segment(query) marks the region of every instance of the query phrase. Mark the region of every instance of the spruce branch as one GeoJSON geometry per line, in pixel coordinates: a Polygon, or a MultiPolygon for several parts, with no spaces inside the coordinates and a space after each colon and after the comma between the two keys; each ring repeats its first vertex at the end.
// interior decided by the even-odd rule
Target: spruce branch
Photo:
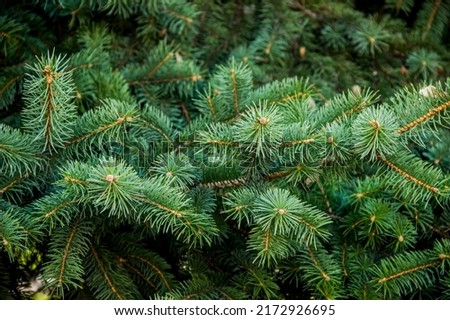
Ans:
{"type": "Polygon", "coordinates": [[[423,137],[425,133],[438,136],[438,131],[437,127],[443,124],[448,117],[448,109],[450,97],[447,91],[449,84],[438,82],[433,85],[426,86],[422,88],[411,87],[407,87],[397,92],[391,100],[392,110],[396,115],[400,126],[397,130],[398,134],[411,139],[418,144],[423,145],[423,137]]]}
{"type": "Polygon", "coordinates": [[[134,171],[123,162],[117,162],[117,164],[114,159],[110,159],[92,169],[90,176],[87,181],[89,183],[88,188],[88,195],[95,206],[99,206],[102,212],[106,211],[108,216],[129,217],[135,214],[133,209],[137,203],[135,197],[140,194],[140,190],[141,180],[134,171]]]}
{"type": "Polygon", "coordinates": [[[253,86],[252,81],[252,74],[250,68],[244,64],[236,64],[233,58],[227,65],[219,67],[213,76],[211,81],[213,90],[218,93],[217,116],[218,119],[223,120],[229,119],[244,111],[250,102],[250,97],[248,93],[251,92],[253,86]]]}
{"type": "Polygon", "coordinates": [[[300,78],[295,77],[291,78],[287,78],[282,80],[277,80],[266,84],[257,88],[253,91],[252,101],[258,101],[267,100],[271,104],[284,105],[290,102],[299,101],[305,101],[308,97],[314,96],[315,90],[314,86],[310,84],[308,78],[300,78]]]}
{"type": "Polygon", "coordinates": [[[12,128],[3,124],[0,124],[0,170],[2,173],[0,175],[13,176],[15,175],[24,176],[32,172],[36,172],[43,162],[37,145],[31,141],[33,141],[32,136],[24,133],[17,129],[12,128]]]}
{"type": "Polygon", "coordinates": [[[89,250],[89,242],[93,231],[92,226],[89,222],[77,220],[75,220],[70,224],[57,230],[52,234],[51,243],[46,261],[43,266],[42,273],[42,277],[47,280],[46,286],[52,289],[55,295],[64,299],[64,291],[82,287],[84,280],[84,270],[83,261],[89,250]]]}
{"type": "Polygon", "coordinates": [[[413,290],[426,288],[432,286],[436,280],[436,275],[435,271],[437,266],[442,262],[430,249],[426,251],[414,251],[395,255],[390,258],[383,259],[380,263],[372,267],[371,272],[373,276],[373,280],[376,285],[383,293],[386,298],[392,298],[400,295],[409,293],[413,290]]]}
{"type": "Polygon", "coordinates": [[[154,106],[146,105],[144,109],[139,115],[137,121],[138,125],[135,125],[133,129],[134,129],[136,134],[144,134],[153,140],[158,141],[160,137],[163,137],[166,142],[173,145],[173,139],[174,131],[173,126],[168,116],[154,106]],[[147,133],[147,128],[150,133],[157,133],[156,137],[153,135],[147,133]]]}
{"type": "Polygon", "coordinates": [[[428,200],[432,197],[436,197],[445,196],[449,190],[445,186],[446,181],[441,170],[419,159],[413,155],[409,154],[404,151],[399,151],[393,159],[387,158],[377,155],[380,162],[388,169],[386,179],[387,184],[398,194],[405,198],[415,201],[428,200]]]}
{"type": "Polygon", "coordinates": [[[87,277],[86,282],[96,299],[113,299],[117,300],[136,299],[140,299],[142,298],[133,282],[123,266],[116,260],[114,259],[114,255],[101,246],[96,246],[91,242],[89,245],[89,251],[86,257],[86,263],[85,270],[87,277]]]}
{"type": "Polygon", "coordinates": [[[29,208],[36,220],[43,222],[48,224],[49,230],[54,230],[58,226],[63,227],[69,224],[77,214],[79,210],[77,205],[78,199],[71,199],[66,196],[59,193],[53,193],[34,201],[29,208]]]}
{"type": "Polygon", "coordinates": [[[398,133],[395,131],[398,125],[395,119],[395,115],[387,109],[377,108],[368,108],[361,112],[352,124],[352,132],[354,139],[354,152],[362,158],[368,157],[370,161],[374,161],[379,157],[385,157],[393,154],[399,149],[399,142],[398,133]]]}
{"type": "Polygon", "coordinates": [[[53,152],[57,149],[62,147],[71,137],[75,118],[75,107],[72,102],[73,98],[74,88],[73,81],[70,72],[66,71],[68,62],[65,57],[57,56],[53,53],[48,53],[46,57],[42,57],[33,66],[28,65],[29,72],[28,76],[25,80],[25,99],[27,106],[22,113],[25,131],[34,136],[35,141],[41,142],[45,151],[53,152]]]}
{"type": "Polygon", "coordinates": [[[14,249],[23,250],[27,248],[26,243],[28,237],[27,233],[23,227],[21,221],[17,217],[14,208],[10,208],[5,211],[0,210],[0,236],[1,240],[0,247],[2,250],[6,251],[9,257],[10,261],[15,260],[15,254],[14,249]]]}
{"type": "Polygon", "coordinates": [[[126,131],[126,124],[134,121],[137,114],[137,110],[135,106],[121,101],[109,99],[102,102],[100,108],[88,111],[76,121],[74,129],[74,137],[65,143],[66,150],[76,153],[88,154],[94,151],[93,145],[100,146],[104,143],[119,141],[117,142],[124,142],[126,131]]]}
{"type": "Polygon", "coordinates": [[[339,94],[329,101],[321,108],[315,109],[318,110],[314,113],[314,117],[319,124],[325,125],[328,123],[337,123],[345,120],[377,102],[380,99],[377,93],[369,89],[365,89],[358,93],[349,90],[345,93],[339,94]]]}

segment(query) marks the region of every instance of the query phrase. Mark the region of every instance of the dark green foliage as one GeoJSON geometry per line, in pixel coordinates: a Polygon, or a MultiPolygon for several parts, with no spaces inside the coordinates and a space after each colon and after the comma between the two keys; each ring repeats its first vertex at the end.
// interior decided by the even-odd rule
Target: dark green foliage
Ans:
{"type": "Polygon", "coordinates": [[[7,1],[1,4],[0,33],[0,299],[31,297],[23,288],[32,278],[42,279],[42,290],[55,299],[372,299],[448,298],[450,294],[450,178],[450,96],[448,30],[450,1],[376,1],[370,9],[359,9],[349,1],[315,1],[103,0],[7,1]]]}

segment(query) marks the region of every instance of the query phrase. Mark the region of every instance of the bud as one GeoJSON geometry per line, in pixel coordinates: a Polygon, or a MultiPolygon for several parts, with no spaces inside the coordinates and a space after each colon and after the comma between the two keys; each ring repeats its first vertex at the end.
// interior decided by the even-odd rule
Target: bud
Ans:
{"type": "Polygon", "coordinates": [[[361,87],[358,85],[353,85],[351,89],[354,95],[357,96],[361,96],[361,87]]]}
{"type": "Polygon", "coordinates": [[[266,125],[268,124],[270,120],[268,118],[262,117],[260,118],[258,118],[258,122],[262,125],[266,125]]]}
{"type": "Polygon", "coordinates": [[[303,46],[302,45],[299,49],[299,56],[303,59],[306,53],[306,48],[303,46]]]}
{"type": "Polygon", "coordinates": [[[437,88],[431,85],[428,86],[423,88],[419,90],[419,94],[427,98],[429,97],[431,98],[436,97],[437,91],[438,91],[437,88]]]}
{"type": "Polygon", "coordinates": [[[111,183],[117,181],[118,179],[118,177],[111,174],[107,174],[109,175],[105,176],[105,180],[111,183]]]}
{"type": "Polygon", "coordinates": [[[401,73],[404,75],[402,76],[407,76],[408,72],[408,70],[403,64],[401,67],[401,73]]]}

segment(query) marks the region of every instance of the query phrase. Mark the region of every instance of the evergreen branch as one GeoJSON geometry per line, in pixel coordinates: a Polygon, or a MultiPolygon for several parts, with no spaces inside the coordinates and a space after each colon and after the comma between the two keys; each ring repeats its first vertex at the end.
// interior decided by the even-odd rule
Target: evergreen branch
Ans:
{"type": "Polygon", "coordinates": [[[293,255],[298,251],[299,245],[294,241],[283,235],[277,234],[270,229],[265,230],[257,226],[250,234],[248,242],[248,248],[257,253],[253,262],[258,262],[259,265],[269,267],[275,265],[280,261],[293,255]]]}
{"type": "Polygon", "coordinates": [[[302,99],[309,96],[309,93],[299,92],[292,94],[281,98],[281,99],[274,101],[274,104],[280,104],[291,101],[299,99],[302,99]]]}
{"type": "Polygon", "coordinates": [[[119,126],[123,124],[129,122],[131,122],[135,119],[132,117],[123,118],[125,117],[119,117],[118,119],[110,123],[101,126],[96,129],[85,134],[77,137],[65,143],[65,147],[79,142],[83,140],[85,140],[91,137],[114,127],[119,126]]]}
{"type": "Polygon", "coordinates": [[[319,179],[316,180],[316,181],[325,202],[329,216],[335,219],[341,219],[341,218],[333,214],[333,210],[330,203],[329,199],[323,186],[319,179]]]}
{"type": "Polygon", "coordinates": [[[390,281],[399,277],[402,277],[414,272],[425,269],[435,266],[439,265],[441,261],[439,260],[435,260],[437,261],[434,261],[416,266],[414,266],[408,269],[402,270],[397,273],[392,274],[386,277],[385,277],[378,279],[378,283],[382,284],[383,283],[389,281],[390,281]]]}
{"type": "Polygon", "coordinates": [[[19,75],[17,76],[16,76],[11,79],[1,88],[0,89],[0,96],[2,96],[4,92],[16,82],[16,80],[20,79],[22,76],[23,75],[19,75]]]}
{"type": "Polygon", "coordinates": [[[265,175],[265,179],[270,181],[271,180],[282,178],[288,176],[291,172],[288,170],[282,169],[284,170],[281,170],[269,173],[265,175]]]}
{"type": "Polygon", "coordinates": [[[191,24],[193,23],[193,19],[189,17],[187,17],[181,14],[169,9],[166,7],[164,7],[163,10],[168,13],[184,21],[189,24],[191,24]]]}
{"type": "Polygon", "coordinates": [[[137,260],[143,263],[148,266],[156,272],[159,276],[163,282],[166,288],[170,291],[172,290],[172,289],[169,283],[164,274],[156,265],[152,263],[148,260],[136,255],[132,255],[129,257],[137,260]]]}
{"type": "Polygon", "coordinates": [[[322,125],[328,124],[330,125],[340,123],[377,102],[379,98],[376,93],[368,89],[365,89],[358,93],[355,93],[349,90],[348,92],[335,96],[333,99],[326,103],[324,107],[315,109],[313,115],[322,125]]]}
{"type": "Polygon", "coordinates": [[[75,203],[77,201],[73,200],[68,200],[70,201],[66,201],[59,204],[54,208],[43,216],[45,217],[43,218],[48,219],[52,217],[52,216],[62,209],[66,207],[71,204],[75,203]]]}
{"type": "Polygon", "coordinates": [[[186,120],[189,125],[191,122],[191,117],[190,117],[188,109],[186,108],[186,104],[183,102],[181,102],[180,105],[182,113],[186,120]]]}
{"type": "MultiPolygon", "coordinates": [[[[137,130],[136,134],[145,133],[144,128],[148,128],[152,131],[156,132],[165,139],[168,143],[172,145],[173,141],[171,137],[173,129],[173,125],[167,115],[165,115],[162,111],[151,105],[146,105],[142,112],[138,117],[138,124],[141,126],[136,126],[133,128],[137,130]]],[[[150,139],[154,137],[149,136],[150,139]]]]}
{"type": "Polygon", "coordinates": [[[130,217],[132,213],[138,212],[135,207],[137,200],[134,198],[141,193],[140,188],[142,184],[141,180],[134,170],[123,161],[117,162],[112,158],[108,160],[104,160],[103,163],[92,169],[91,177],[86,180],[89,182],[88,189],[88,193],[95,206],[101,207],[103,211],[108,211],[109,215],[130,217]]]}
{"type": "Polygon", "coordinates": [[[216,113],[213,102],[212,98],[209,96],[206,97],[206,98],[211,114],[213,117],[214,118],[216,117],[216,113]]]}
{"type": "Polygon", "coordinates": [[[79,225],[79,220],[75,222],[69,235],[61,257],[61,261],[60,270],[58,276],[56,280],[57,281],[59,285],[61,285],[63,281],[63,276],[65,269],[67,261],[68,256],[71,250],[72,244],[73,239],[77,231],[77,229],[79,225]]]}
{"type": "Polygon", "coordinates": [[[267,274],[264,270],[260,269],[256,269],[252,266],[248,266],[244,266],[249,273],[251,278],[246,281],[250,282],[245,287],[249,285],[253,286],[252,299],[256,299],[259,297],[261,289],[263,291],[266,299],[274,299],[276,296],[276,290],[278,289],[278,285],[272,281],[272,277],[267,274]]]}
{"type": "Polygon", "coordinates": [[[67,60],[61,57],[49,53],[46,58],[41,57],[38,63],[33,66],[28,66],[31,72],[25,82],[25,95],[26,107],[23,112],[24,125],[28,132],[35,135],[35,141],[43,140],[44,150],[52,151],[61,146],[68,140],[72,133],[72,127],[75,117],[75,106],[71,101],[73,98],[72,94],[75,90],[71,74],[67,70],[67,60]]]}
{"type": "Polygon", "coordinates": [[[442,0],[435,0],[434,4],[426,22],[424,34],[427,34],[431,28],[437,12],[440,6],[441,6],[442,0]]]}
{"type": "Polygon", "coordinates": [[[98,268],[103,276],[103,277],[111,291],[116,298],[120,300],[124,300],[125,298],[118,290],[115,286],[112,280],[109,276],[105,268],[105,267],[100,259],[98,254],[92,243],[89,245],[90,250],[98,268]]]}
{"type": "Polygon", "coordinates": [[[171,51],[159,62],[147,73],[146,77],[149,78],[153,77],[158,70],[166,63],[171,59],[173,58],[175,52],[171,51]]]}
{"type": "Polygon", "coordinates": [[[385,156],[394,154],[399,149],[398,136],[395,130],[398,126],[395,120],[395,114],[387,109],[377,108],[379,109],[369,108],[360,113],[352,124],[352,133],[354,137],[354,146],[355,152],[361,155],[361,158],[368,157],[372,161],[376,160],[377,156],[385,157],[385,156]]]}
{"type": "Polygon", "coordinates": [[[229,192],[223,199],[224,205],[225,213],[228,213],[227,219],[237,220],[238,229],[241,227],[242,222],[244,222],[248,225],[253,225],[254,220],[254,216],[252,210],[254,202],[257,197],[257,191],[251,188],[239,188],[229,192]]]}
{"type": "Polygon", "coordinates": [[[252,209],[255,215],[255,223],[264,231],[271,230],[274,235],[286,236],[289,239],[301,241],[308,245],[312,244],[316,245],[316,237],[327,239],[329,234],[324,227],[331,222],[328,216],[324,213],[302,202],[292,195],[286,190],[276,188],[272,188],[263,193],[256,199],[252,209]]]}
{"type": "Polygon", "coordinates": [[[64,180],[69,183],[74,184],[80,185],[83,186],[87,186],[89,183],[87,181],[81,180],[68,176],[64,176],[64,180]]]}
{"type": "Polygon", "coordinates": [[[6,192],[17,184],[27,176],[19,176],[14,178],[2,188],[0,190],[0,195],[1,195],[6,192]]]}
{"type": "Polygon", "coordinates": [[[273,81],[255,89],[253,94],[252,101],[268,100],[270,104],[281,105],[285,105],[290,102],[293,103],[301,101],[306,101],[307,98],[312,96],[314,89],[312,85],[308,83],[308,79],[292,77],[293,78],[287,78],[280,80],[273,81]]]}
{"type": "Polygon", "coordinates": [[[189,81],[196,82],[202,79],[202,76],[199,74],[192,74],[187,76],[181,77],[177,76],[173,77],[157,79],[149,79],[131,82],[130,84],[132,85],[141,84],[155,84],[172,83],[176,82],[189,81]]]}
{"type": "Polygon", "coordinates": [[[157,208],[169,213],[178,218],[182,218],[184,216],[184,212],[173,209],[170,208],[152,200],[146,197],[134,197],[138,200],[147,203],[151,204],[153,206],[157,207],[157,208]]]}
{"type": "Polygon", "coordinates": [[[341,265],[343,272],[344,276],[347,277],[349,276],[349,272],[348,272],[346,264],[347,252],[347,242],[344,241],[343,245],[342,246],[342,252],[341,265]]]}
{"type": "Polygon", "coordinates": [[[216,145],[229,146],[239,146],[240,144],[239,142],[233,141],[222,141],[214,139],[209,139],[205,142],[208,144],[216,145]]]}
{"type": "Polygon", "coordinates": [[[440,193],[440,189],[434,186],[428,184],[422,181],[411,175],[407,172],[393,163],[389,161],[383,157],[381,155],[377,154],[377,158],[387,165],[389,167],[403,176],[415,184],[432,192],[438,194],[440,193]]]}
{"type": "MultiPolygon", "coordinates": [[[[404,294],[415,290],[429,287],[433,285],[435,281],[435,275],[436,267],[444,261],[439,258],[439,254],[431,250],[424,250],[422,251],[413,251],[395,255],[384,259],[378,264],[370,268],[374,283],[379,287],[383,288],[384,292],[387,297],[397,294],[404,294]]],[[[439,243],[436,248],[439,252],[439,243]]]]}
{"type": "Polygon", "coordinates": [[[205,187],[215,189],[221,189],[231,187],[236,187],[244,185],[246,183],[246,179],[244,178],[237,178],[235,179],[231,179],[219,181],[201,183],[199,186],[201,187],[205,187]]]}
{"type": "MultiPolygon", "coordinates": [[[[42,72],[43,72],[46,82],[47,87],[46,88],[47,94],[44,101],[45,115],[46,122],[44,127],[45,133],[44,131],[45,141],[46,146],[51,140],[51,133],[53,124],[53,120],[52,115],[53,109],[57,109],[53,102],[54,98],[53,87],[53,72],[51,66],[47,65],[42,72]]],[[[55,74],[55,77],[59,77],[58,74],[55,74]]]]}
{"type": "Polygon", "coordinates": [[[339,263],[336,259],[330,259],[331,254],[320,245],[313,249],[309,244],[303,252],[303,249],[301,255],[297,256],[293,262],[294,266],[300,263],[299,270],[302,271],[301,275],[304,280],[306,285],[314,291],[316,298],[334,299],[338,298],[341,293],[342,287],[342,270],[339,263]]]}
{"type": "Polygon", "coordinates": [[[140,211],[144,214],[144,222],[151,221],[151,225],[157,229],[166,232],[170,231],[179,239],[181,238],[191,246],[204,243],[203,241],[210,243],[212,238],[217,232],[214,220],[208,213],[194,210],[192,206],[192,199],[188,198],[185,193],[181,193],[179,188],[175,188],[168,185],[163,177],[155,177],[144,182],[143,189],[143,196],[139,196],[138,200],[142,203],[140,211]]]}
{"type": "Polygon", "coordinates": [[[413,121],[405,125],[399,129],[397,131],[398,134],[401,134],[412,129],[417,126],[433,117],[443,111],[450,107],[450,100],[434,108],[429,110],[427,113],[413,121]]]}
{"type": "Polygon", "coordinates": [[[242,143],[246,146],[246,151],[255,152],[255,160],[259,161],[274,155],[277,147],[281,144],[282,136],[282,120],[277,111],[276,106],[269,106],[266,100],[258,105],[255,104],[244,113],[241,119],[238,120],[234,126],[236,130],[234,131],[235,141],[238,141],[242,143]]]}
{"type": "Polygon", "coordinates": [[[68,198],[66,195],[58,193],[54,193],[43,197],[33,202],[30,206],[31,211],[38,221],[44,221],[49,223],[51,229],[53,229],[55,225],[55,221],[61,226],[68,224],[72,219],[72,215],[78,210],[76,203],[80,202],[80,199],[74,198],[68,198]]]}
{"type": "Polygon", "coordinates": [[[314,138],[308,138],[306,139],[290,141],[287,141],[283,142],[281,146],[283,147],[296,146],[294,145],[305,144],[310,144],[316,142],[316,139],[314,138]]]}
{"type": "MultiPolygon", "coordinates": [[[[316,268],[320,273],[323,279],[327,282],[329,282],[331,279],[329,275],[324,271],[320,265],[320,264],[313,252],[310,246],[307,246],[307,250],[309,255],[311,258],[313,263],[316,268]]],[[[325,297],[328,299],[330,299],[330,297],[325,297]]]]}
{"type": "Polygon", "coordinates": [[[237,90],[236,81],[235,69],[231,67],[230,74],[232,89],[234,105],[234,108],[235,114],[239,114],[239,102],[237,90]]]}
{"type": "Polygon", "coordinates": [[[58,297],[64,298],[64,291],[80,288],[82,287],[84,272],[83,260],[89,250],[90,239],[92,232],[92,225],[88,222],[80,220],[74,220],[71,224],[56,230],[51,234],[50,243],[47,259],[43,266],[42,271],[43,278],[47,281],[46,287],[56,291],[58,297]]]}
{"type": "Polygon", "coordinates": [[[28,235],[19,218],[18,212],[14,207],[10,207],[4,211],[0,209],[0,248],[6,251],[11,262],[15,259],[15,250],[25,250],[27,243],[28,235]]]}
{"type": "Polygon", "coordinates": [[[1,172],[7,172],[9,176],[17,174],[23,177],[30,173],[34,172],[38,167],[43,157],[39,152],[38,146],[32,143],[32,136],[23,133],[17,129],[12,128],[3,124],[0,124],[0,168],[1,172]]]}
{"type": "Polygon", "coordinates": [[[217,117],[221,120],[227,120],[240,114],[246,108],[250,101],[250,97],[249,92],[251,92],[253,84],[252,81],[252,74],[249,67],[243,64],[236,65],[233,58],[228,64],[229,65],[219,67],[212,79],[212,87],[215,93],[217,91],[217,117]]]}
{"type": "Polygon", "coordinates": [[[144,273],[140,271],[140,270],[129,263],[128,260],[122,257],[118,257],[119,263],[122,265],[124,265],[136,274],[142,279],[144,280],[146,284],[155,289],[156,289],[156,285],[146,277],[144,273]]]}
{"type": "Polygon", "coordinates": [[[149,171],[161,177],[162,179],[167,181],[167,184],[176,187],[182,188],[184,189],[194,185],[197,180],[199,179],[198,168],[192,165],[189,158],[185,154],[179,153],[172,152],[165,154],[160,154],[155,161],[153,167],[149,171]]]}

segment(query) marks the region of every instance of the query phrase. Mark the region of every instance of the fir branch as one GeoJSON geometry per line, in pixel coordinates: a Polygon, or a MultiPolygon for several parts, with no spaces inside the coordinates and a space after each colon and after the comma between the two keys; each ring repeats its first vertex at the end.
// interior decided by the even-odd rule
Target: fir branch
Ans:
{"type": "Polygon", "coordinates": [[[436,260],[431,262],[415,266],[398,272],[390,275],[389,276],[378,279],[378,284],[382,284],[385,282],[390,281],[399,277],[402,277],[414,272],[428,268],[435,266],[439,264],[440,264],[440,260],[436,260]]]}
{"type": "MultiPolygon", "coordinates": [[[[329,282],[331,279],[329,275],[322,269],[316,257],[310,247],[311,246],[307,246],[307,251],[312,260],[312,261],[314,265],[317,269],[321,275],[323,279],[327,282],[329,282]]],[[[325,297],[328,299],[330,299],[330,297],[325,297]]]]}
{"type": "MultiPolygon", "coordinates": [[[[137,121],[139,125],[134,126],[135,134],[146,134],[144,128],[147,128],[161,136],[170,144],[173,144],[173,126],[168,116],[163,113],[162,111],[151,105],[146,105],[139,116],[137,117],[137,121]]],[[[153,138],[151,135],[149,138],[153,138]]]]}
{"type": "Polygon", "coordinates": [[[146,75],[147,78],[152,78],[159,69],[171,59],[174,57],[175,53],[172,51],[170,51],[167,55],[152,68],[146,75]]]}
{"type": "Polygon", "coordinates": [[[400,174],[401,175],[415,184],[432,192],[436,194],[440,194],[440,189],[434,186],[428,184],[422,181],[411,175],[398,166],[381,156],[382,155],[376,154],[377,158],[387,165],[389,167],[400,174]]]}
{"type": "Polygon", "coordinates": [[[122,125],[124,123],[133,121],[132,117],[125,118],[123,117],[119,117],[118,119],[113,122],[101,126],[96,129],[81,136],[75,138],[65,143],[67,144],[64,145],[68,146],[72,144],[77,143],[84,140],[89,138],[94,135],[96,135],[105,131],[106,131],[111,128],[122,125]]]}
{"type": "Polygon", "coordinates": [[[315,110],[313,118],[317,119],[318,122],[324,125],[327,124],[334,124],[342,122],[352,116],[377,102],[379,99],[376,92],[366,89],[358,93],[353,92],[349,90],[345,93],[336,96],[322,107],[315,110]]]}
{"type": "Polygon", "coordinates": [[[19,183],[25,178],[28,176],[26,175],[24,176],[15,177],[7,182],[0,190],[0,195],[2,195],[10,189],[12,188],[19,183]]]}
{"type": "Polygon", "coordinates": [[[84,268],[82,264],[83,260],[89,249],[89,239],[92,233],[92,225],[88,222],[77,220],[67,226],[55,231],[52,235],[51,240],[51,244],[49,251],[48,260],[44,263],[42,272],[45,279],[48,279],[46,286],[55,291],[58,297],[64,298],[64,291],[82,287],[84,272],[84,268]]]}
{"type": "Polygon", "coordinates": [[[442,0],[435,0],[431,11],[428,17],[425,27],[424,34],[426,35],[429,31],[431,28],[437,12],[440,6],[441,6],[442,0]]]}
{"type": "Polygon", "coordinates": [[[112,278],[108,275],[108,273],[99,256],[96,250],[92,244],[88,244],[92,255],[95,261],[96,265],[103,276],[105,282],[115,298],[120,300],[124,300],[125,298],[122,293],[118,290],[113,282],[112,278]]]}
{"type": "Polygon", "coordinates": [[[441,259],[430,250],[414,251],[402,254],[398,254],[388,258],[383,259],[379,265],[374,265],[371,269],[371,273],[374,277],[373,280],[378,288],[382,289],[387,299],[395,295],[408,293],[414,290],[423,289],[432,286],[436,280],[435,275],[436,267],[441,263],[441,259]]]}
{"type": "Polygon", "coordinates": [[[250,97],[248,93],[252,90],[252,73],[247,65],[241,64],[236,65],[236,64],[233,58],[228,64],[229,65],[219,67],[212,79],[212,87],[214,92],[218,92],[217,101],[218,101],[217,110],[217,115],[218,119],[227,119],[239,115],[240,112],[244,111],[250,101],[250,97]]]}
{"type": "Polygon", "coordinates": [[[136,106],[125,102],[112,99],[103,100],[100,108],[88,111],[76,121],[74,131],[74,137],[65,143],[66,151],[77,154],[84,153],[93,153],[96,149],[93,147],[101,148],[103,142],[112,142],[116,141],[121,142],[125,139],[126,126],[136,120],[137,114],[136,106]]]}
{"type": "Polygon", "coordinates": [[[201,187],[205,187],[215,189],[220,189],[232,187],[238,187],[243,185],[247,182],[245,178],[235,178],[237,179],[233,179],[218,181],[201,183],[199,186],[201,187]]]}
{"type": "Polygon", "coordinates": [[[27,245],[28,235],[21,222],[15,209],[16,208],[11,207],[5,211],[0,209],[0,248],[6,251],[11,262],[15,259],[15,250],[22,250],[26,249],[27,245]]]}
{"type": "Polygon", "coordinates": [[[178,218],[182,218],[184,215],[185,214],[181,211],[176,210],[168,207],[145,197],[136,197],[137,200],[150,204],[155,207],[173,215],[174,216],[178,218]]]}
{"type": "Polygon", "coordinates": [[[6,173],[10,176],[13,175],[25,176],[36,171],[36,170],[41,164],[43,157],[39,152],[38,146],[32,142],[32,138],[31,135],[27,135],[16,129],[14,129],[3,124],[0,124],[0,169],[3,174],[6,173]]]}
{"type": "Polygon", "coordinates": [[[435,108],[431,109],[425,114],[400,128],[397,131],[398,134],[403,134],[403,133],[408,131],[421,124],[422,123],[427,121],[438,114],[444,111],[449,107],[450,107],[450,100],[435,108]]]}
{"type": "Polygon", "coordinates": [[[129,84],[133,85],[140,84],[146,84],[144,83],[151,84],[157,84],[174,83],[186,81],[187,82],[196,82],[202,79],[202,77],[200,74],[196,74],[194,73],[183,77],[177,76],[164,78],[154,79],[142,80],[138,82],[133,82],[129,84]]]}
{"type": "Polygon", "coordinates": [[[170,291],[172,290],[171,285],[170,285],[168,280],[161,269],[150,261],[149,260],[142,257],[141,256],[131,255],[130,258],[135,259],[143,263],[148,266],[153,270],[156,272],[163,282],[168,291],[170,291]]]}
{"type": "Polygon", "coordinates": [[[47,57],[43,57],[33,66],[27,66],[31,72],[25,80],[25,99],[27,106],[23,112],[24,126],[28,133],[35,135],[35,140],[42,140],[44,150],[51,152],[64,145],[72,134],[72,127],[75,117],[75,107],[72,102],[74,89],[71,73],[66,70],[68,61],[65,58],[48,53],[47,57]]]}
{"type": "Polygon", "coordinates": [[[139,269],[135,267],[126,259],[122,257],[117,257],[117,260],[118,258],[120,264],[125,266],[130,269],[133,273],[137,274],[141,279],[143,279],[146,284],[150,287],[156,289],[156,287],[155,283],[154,283],[146,277],[144,273],[139,270],[139,269]]]}
{"type": "Polygon", "coordinates": [[[41,223],[44,223],[48,224],[49,230],[53,230],[57,226],[63,227],[70,223],[75,216],[80,216],[80,209],[78,205],[81,201],[86,199],[79,198],[74,194],[55,193],[55,192],[47,195],[34,201],[29,205],[29,209],[35,219],[41,223]]]}
{"type": "Polygon", "coordinates": [[[0,96],[3,96],[4,92],[8,90],[17,80],[21,78],[21,75],[18,75],[13,77],[0,88],[0,96]]]}
{"type": "Polygon", "coordinates": [[[171,15],[175,16],[175,17],[184,21],[189,24],[192,24],[193,20],[192,18],[188,17],[185,16],[181,14],[169,9],[166,7],[164,7],[163,10],[171,15]]]}

